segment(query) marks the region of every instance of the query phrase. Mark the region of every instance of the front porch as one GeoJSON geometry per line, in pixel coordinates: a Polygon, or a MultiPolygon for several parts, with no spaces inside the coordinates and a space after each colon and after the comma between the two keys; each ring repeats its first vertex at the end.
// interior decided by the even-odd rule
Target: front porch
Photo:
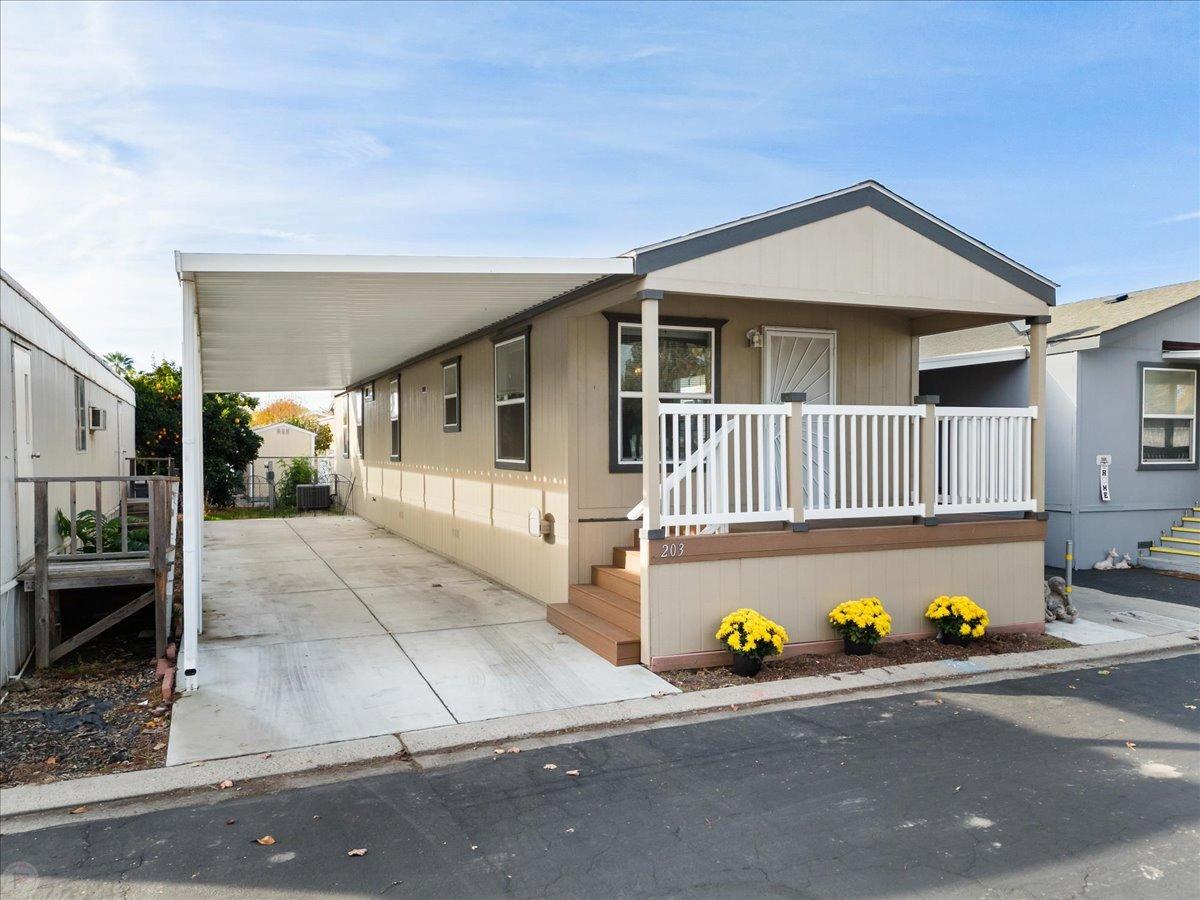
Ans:
{"type": "Polygon", "coordinates": [[[641,667],[615,668],[544,621],[544,606],[352,515],[208,522],[205,526],[204,630],[199,640],[207,674],[203,690],[184,694],[174,706],[167,765],[328,743],[673,692],[677,689],[641,667]]]}

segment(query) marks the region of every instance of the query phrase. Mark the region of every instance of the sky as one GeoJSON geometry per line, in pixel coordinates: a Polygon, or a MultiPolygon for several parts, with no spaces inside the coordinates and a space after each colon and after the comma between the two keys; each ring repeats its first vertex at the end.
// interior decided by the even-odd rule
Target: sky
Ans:
{"type": "Polygon", "coordinates": [[[1195,3],[745,4],[29,3],[7,0],[0,8],[0,264],[96,350],[128,352],[139,366],[180,355],[179,296],[172,251],[393,253],[426,255],[605,256],[872,178],[1058,283],[1061,302],[1200,278],[1200,5],[1195,3]]]}

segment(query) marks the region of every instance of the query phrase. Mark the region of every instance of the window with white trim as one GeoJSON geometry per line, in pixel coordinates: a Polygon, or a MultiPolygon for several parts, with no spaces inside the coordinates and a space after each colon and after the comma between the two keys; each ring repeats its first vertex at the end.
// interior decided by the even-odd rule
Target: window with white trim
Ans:
{"type": "MultiPolygon", "coordinates": [[[[714,327],[664,325],[659,327],[659,402],[684,403],[712,403],[715,398],[716,372],[716,331],[714,327]]],[[[642,344],[640,323],[618,322],[617,340],[615,413],[616,442],[619,465],[640,465],[643,455],[642,432],[642,344]]],[[[669,454],[670,448],[663,448],[663,452],[669,454]]],[[[668,443],[674,439],[668,434],[668,443]]]]}
{"type": "Polygon", "coordinates": [[[389,408],[390,430],[390,459],[397,462],[400,458],[401,448],[401,434],[400,413],[399,376],[395,376],[389,379],[389,408]]]}
{"type": "Polygon", "coordinates": [[[1196,462],[1196,443],[1197,370],[1190,368],[1158,367],[1146,366],[1141,369],[1142,383],[1142,407],[1140,449],[1141,465],[1148,467],[1192,464],[1196,462]]]}
{"type": "Polygon", "coordinates": [[[350,394],[345,394],[342,399],[342,423],[341,432],[343,458],[350,459],[350,431],[349,420],[350,394]]]}
{"type": "Polygon", "coordinates": [[[366,392],[365,388],[359,388],[357,392],[356,425],[357,448],[359,458],[365,458],[365,410],[366,392]]]}
{"type": "Polygon", "coordinates": [[[529,469],[529,419],[528,386],[529,375],[528,334],[522,334],[494,344],[495,434],[495,465],[499,468],[529,469]]]}
{"type": "Polygon", "coordinates": [[[460,400],[461,388],[461,356],[444,361],[442,365],[443,385],[443,432],[461,432],[461,404],[460,400]]]}
{"type": "Polygon", "coordinates": [[[75,413],[76,422],[75,435],[75,446],[77,451],[82,452],[87,450],[88,430],[88,412],[86,402],[86,382],[82,375],[74,374],[74,383],[75,413]]]}

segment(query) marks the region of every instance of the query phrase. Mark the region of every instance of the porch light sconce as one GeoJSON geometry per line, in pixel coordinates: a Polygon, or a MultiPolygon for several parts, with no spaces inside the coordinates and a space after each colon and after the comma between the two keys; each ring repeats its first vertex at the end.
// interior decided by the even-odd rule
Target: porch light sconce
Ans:
{"type": "Polygon", "coordinates": [[[761,349],[763,345],[763,338],[761,329],[752,328],[746,332],[746,337],[749,347],[756,349],[761,349]]]}

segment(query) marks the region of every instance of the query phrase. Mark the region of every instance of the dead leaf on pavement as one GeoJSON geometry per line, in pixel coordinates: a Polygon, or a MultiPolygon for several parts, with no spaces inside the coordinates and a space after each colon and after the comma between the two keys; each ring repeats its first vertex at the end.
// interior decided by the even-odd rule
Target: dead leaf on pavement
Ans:
{"type": "Polygon", "coordinates": [[[270,835],[265,835],[255,840],[258,845],[269,846],[276,844],[276,839],[270,835]]]}
{"type": "Polygon", "coordinates": [[[1127,748],[1132,749],[1136,748],[1136,743],[1132,741],[1126,741],[1125,744],[1127,748]]]}
{"type": "Polygon", "coordinates": [[[167,745],[165,742],[159,742],[154,745],[152,749],[155,751],[159,751],[165,749],[167,745]]]}
{"type": "Polygon", "coordinates": [[[1106,669],[1102,669],[1098,671],[1099,676],[1100,675],[1108,675],[1110,674],[1110,670],[1106,669]]]}
{"type": "Polygon", "coordinates": [[[232,818],[225,821],[226,826],[235,824],[237,820],[232,818]]]}
{"type": "Polygon", "coordinates": [[[367,848],[358,848],[347,851],[347,856],[352,857],[360,857],[365,856],[367,852],[367,848]]]}
{"type": "Polygon", "coordinates": [[[548,763],[543,766],[543,769],[548,770],[553,770],[557,769],[557,765],[553,763],[548,763]]]}
{"type": "Polygon", "coordinates": [[[574,777],[578,777],[581,771],[577,769],[571,769],[573,770],[568,770],[564,773],[568,776],[574,777]]]}
{"type": "Polygon", "coordinates": [[[71,815],[79,814],[84,812],[89,808],[85,805],[69,810],[71,815]]]}
{"type": "Polygon", "coordinates": [[[234,787],[234,783],[232,780],[224,779],[217,785],[219,789],[228,789],[234,787]]]}
{"type": "Polygon", "coordinates": [[[496,748],[492,751],[494,755],[501,755],[505,752],[503,748],[496,748]]]}
{"type": "Polygon", "coordinates": [[[521,752],[521,749],[518,747],[509,747],[506,752],[510,754],[516,754],[521,752]]]}

